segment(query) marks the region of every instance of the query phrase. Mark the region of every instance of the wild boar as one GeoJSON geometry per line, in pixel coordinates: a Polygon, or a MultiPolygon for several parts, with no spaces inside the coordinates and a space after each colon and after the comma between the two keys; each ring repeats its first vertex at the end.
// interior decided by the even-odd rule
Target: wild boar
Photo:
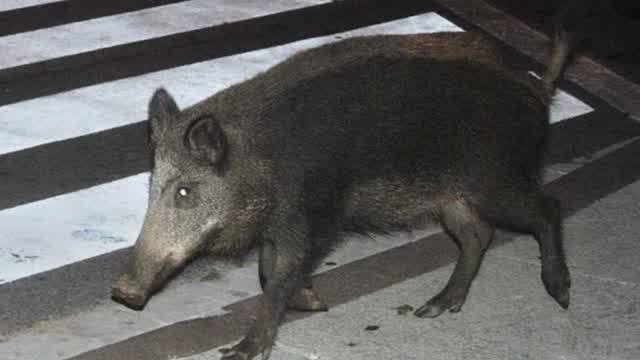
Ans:
{"type": "Polygon", "coordinates": [[[502,49],[484,37],[470,32],[409,35],[384,35],[352,38],[298,53],[261,74],[226,89],[182,111],[165,89],[156,90],[149,104],[150,138],[154,151],[147,213],[127,271],[113,287],[113,299],[139,310],[177,269],[194,257],[205,252],[233,256],[259,248],[259,278],[264,292],[255,323],[244,339],[227,352],[224,359],[250,359],[259,354],[268,359],[285,308],[326,311],[326,305],[314,291],[310,276],[314,267],[344,233],[388,233],[439,224],[457,244],[461,253],[447,286],[414,312],[418,317],[435,317],[446,311],[460,311],[496,227],[505,227],[534,235],[540,246],[543,282],[550,295],[564,308],[568,307],[570,279],[563,252],[561,216],[558,202],[542,192],[540,176],[549,126],[548,108],[554,87],[569,52],[565,41],[556,41],[550,67],[541,81],[508,65],[502,49]]]}

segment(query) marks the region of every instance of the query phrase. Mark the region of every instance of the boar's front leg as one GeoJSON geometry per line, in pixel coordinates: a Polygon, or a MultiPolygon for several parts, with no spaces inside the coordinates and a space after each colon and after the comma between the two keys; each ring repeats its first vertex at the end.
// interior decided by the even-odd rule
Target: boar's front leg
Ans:
{"type": "MultiPolygon", "coordinates": [[[[313,288],[312,281],[313,262],[306,262],[301,285],[289,300],[288,305],[289,309],[301,311],[327,311],[328,307],[324,301],[322,301],[313,288]]],[[[275,261],[277,254],[272,243],[268,241],[263,241],[260,248],[259,261],[259,273],[260,285],[264,291],[267,281],[272,281],[273,275],[275,261]]]]}
{"type": "Polygon", "coordinates": [[[256,320],[244,339],[230,349],[223,349],[223,360],[249,360],[261,353],[263,360],[268,359],[275,340],[278,326],[284,314],[288,303],[295,293],[299,291],[303,283],[305,270],[309,252],[304,244],[304,240],[291,242],[284,240],[268,242],[268,245],[261,249],[261,253],[269,254],[263,259],[261,257],[261,283],[263,283],[263,293],[260,307],[256,320]]]}

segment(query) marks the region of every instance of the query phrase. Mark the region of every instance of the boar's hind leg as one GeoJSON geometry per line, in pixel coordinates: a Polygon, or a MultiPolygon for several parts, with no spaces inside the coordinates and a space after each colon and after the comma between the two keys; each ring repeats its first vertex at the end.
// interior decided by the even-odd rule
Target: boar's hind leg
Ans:
{"type": "MultiPolygon", "coordinates": [[[[328,311],[328,306],[321,299],[313,288],[311,276],[312,268],[310,261],[309,265],[305,267],[301,287],[296,291],[287,304],[289,309],[301,311],[328,311]]],[[[263,290],[264,290],[268,280],[273,276],[273,267],[277,254],[272,244],[266,241],[260,246],[259,263],[259,274],[260,284],[263,290]]]]}
{"type": "Polygon", "coordinates": [[[523,190],[515,190],[503,191],[500,196],[492,200],[491,204],[480,204],[481,215],[488,218],[496,223],[515,230],[532,234],[536,239],[539,245],[542,265],[541,277],[547,291],[564,309],[568,308],[569,302],[570,275],[565,260],[562,244],[562,220],[559,201],[543,194],[532,185],[529,191],[523,190]]]}
{"type": "Polygon", "coordinates": [[[454,312],[460,311],[469,290],[470,285],[478,270],[484,253],[492,238],[494,230],[492,226],[480,219],[476,212],[463,200],[457,200],[443,206],[440,211],[441,222],[443,227],[456,242],[460,250],[459,259],[447,284],[443,290],[424,305],[415,311],[415,315],[419,317],[435,317],[447,310],[454,312]]]}

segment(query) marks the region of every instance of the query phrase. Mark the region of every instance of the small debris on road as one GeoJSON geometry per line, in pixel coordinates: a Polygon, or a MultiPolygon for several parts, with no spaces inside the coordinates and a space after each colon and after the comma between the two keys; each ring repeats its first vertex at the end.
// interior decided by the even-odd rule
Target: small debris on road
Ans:
{"type": "Polygon", "coordinates": [[[377,325],[370,325],[365,328],[366,331],[375,331],[379,329],[380,327],[377,325]]]}
{"type": "Polygon", "coordinates": [[[31,255],[23,255],[15,253],[10,253],[11,256],[16,259],[15,262],[16,263],[21,263],[33,261],[39,258],[39,256],[31,255]]]}

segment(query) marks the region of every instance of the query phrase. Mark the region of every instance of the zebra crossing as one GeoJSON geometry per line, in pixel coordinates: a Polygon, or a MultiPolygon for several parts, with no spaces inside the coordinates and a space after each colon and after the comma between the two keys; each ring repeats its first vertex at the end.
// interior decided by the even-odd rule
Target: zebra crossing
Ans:
{"type": "MultiPolygon", "coordinates": [[[[298,51],[347,37],[380,33],[404,34],[443,31],[461,31],[461,29],[435,13],[429,13],[319,38],[315,38],[170,69],[83,88],[0,107],[0,152],[7,153],[43,144],[67,139],[137,122],[145,118],[148,95],[157,87],[166,86],[174,93],[181,107],[186,107],[226,87],[255,75],[298,51]]],[[[4,210],[0,214],[0,227],[7,230],[0,237],[1,278],[6,282],[132,245],[140,228],[145,209],[146,175],[141,174],[107,184],[4,210]]],[[[217,4],[207,1],[194,0],[187,2],[131,14],[114,16],[94,21],[74,23],[74,30],[56,28],[52,31],[45,29],[26,34],[18,40],[13,36],[0,39],[0,47],[7,46],[14,58],[21,63],[46,60],[42,56],[47,52],[31,57],[27,56],[29,48],[25,47],[22,54],[11,51],[14,45],[28,43],[39,43],[39,39],[55,38],[60,33],[68,34],[58,40],[64,42],[75,34],[102,34],[111,27],[128,35],[120,38],[121,32],[110,33],[110,42],[96,43],[92,36],[76,43],[89,47],[68,47],[52,56],[68,55],[67,51],[84,51],[95,50],[95,46],[112,46],[116,43],[139,40],[141,36],[163,36],[168,31],[184,31],[170,26],[155,34],[158,22],[166,23],[171,16],[180,19],[197,14],[189,26],[207,25],[209,21],[231,18],[241,13],[249,17],[248,10],[230,6],[228,14],[225,0],[217,4]],[[123,18],[132,25],[130,29],[122,30],[123,18]],[[137,31],[137,27],[146,27],[148,31],[137,31]],[[206,20],[215,13],[216,18],[206,20]],[[155,19],[149,24],[148,18],[155,19]],[[136,34],[135,40],[130,34],[136,34]]],[[[592,111],[587,105],[561,90],[552,107],[552,121],[556,122],[592,111]]],[[[266,11],[257,2],[254,16],[262,16],[266,11]]],[[[11,58],[5,58],[0,65],[11,66],[11,58]]],[[[303,5],[298,1],[291,1],[291,6],[303,5]]],[[[311,1],[306,5],[313,5],[318,1],[311,1]]]]}
{"type": "MultiPolygon", "coordinates": [[[[170,69],[83,88],[0,107],[0,152],[7,153],[51,142],[63,140],[137,122],[145,118],[149,93],[159,86],[167,86],[175,95],[180,107],[186,107],[224,88],[253,76],[300,50],[317,46],[346,37],[380,33],[406,34],[442,31],[462,31],[458,27],[435,13],[430,13],[319,38],[310,39],[170,69]]],[[[0,212],[0,226],[8,231],[0,235],[0,257],[3,273],[0,277],[6,282],[132,245],[144,215],[147,175],[137,175],[132,177],[78,192],[54,197],[0,212]],[[97,208],[94,204],[105,205],[97,208]]],[[[209,1],[194,1],[163,7],[134,16],[122,15],[101,19],[97,31],[95,21],[75,23],[75,30],[59,29],[47,34],[48,29],[30,33],[18,40],[0,38],[0,47],[28,43],[38,43],[40,39],[56,38],[56,33],[68,33],[60,42],[77,33],[104,33],[110,26],[126,33],[134,33],[138,36],[161,36],[174,29],[170,26],[161,33],[152,33],[158,28],[156,22],[164,22],[171,16],[180,19],[192,13],[197,13],[196,19],[204,19],[200,25],[206,25],[206,17],[215,12],[218,17],[228,18],[238,14],[237,6],[227,14],[224,1],[215,6],[209,1]],[[139,24],[125,31],[121,29],[123,18],[128,22],[139,24]],[[148,33],[136,31],[137,27],[149,26],[148,33]],[[163,11],[172,15],[160,16],[163,11]],[[148,18],[155,18],[150,25],[148,18]]],[[[561,90],[552,107],[552,121],[556,122],[592,111],[592,108],[561,90]]],[[[119,38],[116,32],[110,42],[100,44],[86,38],[87,48],[68,47],[65,51],[94,50],[97,45],[111,46],[120,41],[132,41],[130,36],[119,38]]],[[[34,57],[10,52],[20,62],[45,60],[41,56],[46,52],[34,57]]],[[[254,3],[256,17],[264,14],[265,8],[254,3]]],[[[14,65],[6,57],[1,65],[14,65]]],[[[294,1],[289,5],[300,6],[300,2],[294,1]]],[[[198,25],[196,20],[189,25],[198,25]]],[[[62,56],[68,53],[53,53],[62,56]]]]}
{"type": "Polygon", "coordinates": [[[170,35],[241,20],[323,3],[323,0],[281,1],[262,2],[258,1],[224,1],[192,0],[79,22],[7,36],[0,38],[0,46],[6,54],[0,59],[0,67],[8,68],[108,47],[170,35]],[[25,47],[24,44],[33,44],[25,47]]]}
{"type": "MultiPolygon", "coordinates": [[[[145,119],[149,96],[158,86],[168,87],[182,108],[195,103],[219,90],[257,74],[298,51],[348,37],[371,34],[403,34],[465,30],[438,13],[409,11],[407,16],[326,34],[307,36],[280,44],[271,44],[206,59],[196,56],[194,61],[180,60],[174,65],[163,65],[152,71],[143,70],[79,82],[71,88],[54,84],[51,91],[37,89],[12,98],[12,83],[28,82],[30,70],[37,76],[53,71],[63,74],[85,66],[89,58],[99,63],[102,52],[133,47],[140,53],[151,42],[160,48],[165,40],[169,45],[176,36],[242,23],[286,12],[325,6],[338,6],[322,0],[235,1],[231,0],[191,0],[176,2],[160,2],[143,9],[59,25],[0,37],[0,100],[5,93],[9,99],[0,103],[0,181],[32,165],[16,163],[15,159],[47,156],[42,151],[53,144],[62,149],[84,137],[105,143],[109,131],[130,132],[145,119]]],[[[17,200],[0,208],[0,290],[37,276],[131,246],[141,226],[147,200],[148,168],[131,166],[130,171],[88,180],[68,190],[65,184],[35,199],[17,200]]],[[[554,98],[551,110],[552,123],[556,126],[594,113],[599,110],[561,89],[554,98]]],[[[414,241],[416,237],[409,236],[395,243],[382,241],[372,251],[349,248],[336,255],[345,263],[414,241]]],[[[0,3],[0,12],[53,3],[49,0],[16,1],[6,0],[0,3]]],[[[29,188],[31,183],[42,184],[46,179],[12,179],[12,186],[26,193],[38,190],[29,188]]],[[[91,163],[85,168],[67,169],[71,174],[59,182],[72,182],[76,171],[78,177],[90,177],[91,163]]],[[[91,349],[95,344],[86,345],[50,358],[62,359],[91,349]]],[[[128,168],[126,163],[117,164],[97,162],[102,166],[101,173],[110,173],[110,166],[128,168]]],[[[113,338],[113,342],[125,339],[133,334],[124,332],[113,338]]],[[[101,156],[93,153],[89,143],[85,150],[92,156],[101,156]]],[[[65,78],[62,74],[55,80],[64,84],[65,78]]],[[[144,331],[167,324],[155,324],[144,331]]],[[[211,47],[226,46],[216,42],[211,47]]]]}
{"type": "Polygon", "coordinates": [[[0,11],[6,11],[19,9],[34,6],[50,3],[61,2],[65,0],[4,0],[0,5],[0,11]]]}

